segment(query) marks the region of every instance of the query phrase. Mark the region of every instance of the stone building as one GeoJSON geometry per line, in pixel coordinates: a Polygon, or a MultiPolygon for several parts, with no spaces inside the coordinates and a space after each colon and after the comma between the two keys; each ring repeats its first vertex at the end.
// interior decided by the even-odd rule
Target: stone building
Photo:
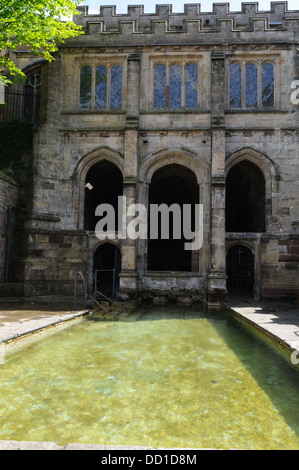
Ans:
{"type": "Polygon", "coordinates": [[[229,11],[229,4],[213,4],[213,12],[201,12],[199,4],[185,4],[183,13],[173,13],[170,5],[157,6],[154,14],[144,14],[142,6],[129,6],[126,14],[117,14],[114,7],[102,6],[98,14],[88,14],[88,7],[80,7],[75,22],[83,26],[85,34],[62,44],[52,63],[31,60],[27,52],[18,52],[16,61],[23,61],[31,93],[40,96],[39,126],[34,136],[33,161],[33,181],[24,233],[25,250],[18,281],[23,283],[25,295],[73,292],[75,271],[86,272],[91,286],[96,269],[99,283],[111,284],[110,270],[114,269],[118,292],[134,297],[168,299],[201,299],[213,304],[232,294],[268,298],[298,299],[299,219],[299,148],[298,119],[299,57],[299,11],[288,10],[286,2],[272,2],[270,11],[259,11],[257,3],[242,3],[242,11],[229,11]],[[111,204],[117,211],[119,196],[125,196],[126,208],[138,203],[149,209],[151,204],[189,204],[193,211],[199,204],[202,208],[202,246],[196,250],[185,250],[183,238],[160,239],[120,237],[100,241],[94,232],[99,217],[95,209],[102,203],[111,204]]]}

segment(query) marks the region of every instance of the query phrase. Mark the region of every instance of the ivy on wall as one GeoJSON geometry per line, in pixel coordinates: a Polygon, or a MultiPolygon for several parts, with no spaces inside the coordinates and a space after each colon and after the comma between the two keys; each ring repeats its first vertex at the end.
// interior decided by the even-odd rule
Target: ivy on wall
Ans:
{"type": "Polygon", "coordinates": [[[27,176],[31,165],[32,145],[33,129],[34,131],[34,124],[29,122],[13,121],[7,122],[0,122],[0,172],[7,176],[9,176],[22,186],[26,183],[27,176]]]}

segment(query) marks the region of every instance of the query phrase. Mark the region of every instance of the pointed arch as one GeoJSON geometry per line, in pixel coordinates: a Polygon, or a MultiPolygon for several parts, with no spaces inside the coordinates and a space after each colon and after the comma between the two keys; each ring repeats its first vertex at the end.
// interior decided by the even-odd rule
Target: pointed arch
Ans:
{"type": "Polygon", "coordinates": [[[111,168],[113,164],[117,172],[118,171],[122,179],[124,171],[124,160],[122,155],[118,152],[108,147],[104,146],[93,150],[82,157],[76,165],[72,178],[75,183],[74,194],[74,207],[77,208],[77,222],[79,230],[84,228],[84,217],[85,209],[84,211],[86,190],[85,186],[87,182],[86,179],[88,174],[91,169],[104,162],[109,162],[111,168]]]}
{"type": "MultiPolygon", "coordinates": [[[[229,192],[231,191],[233,174],[240,170],[240,175],[244,174],[244,177],[251,188],[252,193],[255,192],[255,198],[261,198],[254,205],[259,206],[263,205],[263,210],[256,216],[259,220],[251,224],[253,229],[246,229],[242,230],[228,229],[233,226],[228,221],[232,219],[229,214],[234,210],[227,206],[226,209],[227,231],[267,231],[268,223],[267,219],[272,213],[272,190],[273,182],[278,172],[278,170],[270,158],[264,154],[252,148],[242,148],[228,157],[226,161],[227,196],[225,196],[229,205],[229,198],[234,201],[234,197],[229,192]]],[[[235,176],[235,180],[241,184],[240,178],[235,176]]]]}

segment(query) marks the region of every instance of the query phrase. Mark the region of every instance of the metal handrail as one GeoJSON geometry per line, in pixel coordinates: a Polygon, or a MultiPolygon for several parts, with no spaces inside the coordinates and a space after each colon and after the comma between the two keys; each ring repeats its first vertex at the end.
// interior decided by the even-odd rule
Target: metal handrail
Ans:
{"type": "MultiPolygon", "coordinates": [[[[77,310],[77,276],[80,275],[82,279],[83,283],[84,291],[84,307],[85,309],[87,305],[87,301],[88,297],[101,308],[108,314],[109,313],[105,308],[96,298],[96,295],[100,295],[105,298],[105,299],[119,308],[120,310],[119,314],[123,312],[124,308],[105,295],[97,289],[96,274],[97,269],[95,272],[95,289],[93,295],[88,294],[88,287],[87,282],[88,276],[88,272],[86,272],[86,278],[84,278],[84,276],[82,272],[78,271],[75,272],[74,293],[74,310],[77,310]]],[[[122,296],[114,290],[114,293],[117,293],[121,298],[122,296]]]]}

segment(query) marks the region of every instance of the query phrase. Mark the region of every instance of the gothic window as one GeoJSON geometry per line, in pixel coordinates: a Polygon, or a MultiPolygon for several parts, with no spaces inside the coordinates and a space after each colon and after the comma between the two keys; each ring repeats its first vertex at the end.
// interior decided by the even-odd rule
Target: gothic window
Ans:
{"type": "Polygon", "coordinates": [[[193,108],[197,107],[198,95],[198,68],[196,64],[192,63],[187,64],[185,67],[178,63],[166,65],[160,63],[154,66],[154,81],[153,104],[154,108],[167,108],[171,109],[188,108],[193,108]]]}
{"type": "Polygon", "coordinates": [[[154,69],[154,108],[165,108],[166,104],[166,66],[162,64],[157,64],[154,69]]]}
{"type": "Polygon", "coordinates": [[[274,106],[274,67],[272,63],[268,62],[267,62],[262,65],[262,106],[265,107],[269,107],[274,106]]]}
{"type": "Polygon", "coordinates": [[[181,106],[182,81],[182,67],[178,64],[174,64],[170,66],[169,94],[169,107],[172,108],[180,108],[181,106]]]}
{"type": "Polygon", "coordinates": [[[257,107],[258,103],[258,80],[257,65],[253,63],[250,63],[246,65],[245,70],[245,106],[248,107],[257,107]]]}
{"type": "Polygon", "coordinates": [[[39,121],[40,105],[41,83],[41,75],[39,71],[35,73],[31,73],[27,78],[24,88],[24,117],[23,115],[25,121],[39,121]]]}
{"type": "Polygon", "coordinates": [[[107,106],[107,68],[103,65],[99,65],[101,66],[96,67],[96,73],[95,94],[95,107],[98,108],[106,108],[107,106]]]}
{"type": "Polygon", "coordinates": [[[274,96],[274,67],[273,63],[269,62],[260,63],[248,62],[240,60],[240,62],[233,62],[229,68],[229,81],[228,102],[230,108],[269,108],[274,107],[275,103],[274,96]]]}
{"type": "Polygon", "coordinates": [[[83,108],[90,108],[91,106],[91,99],[92,77],[92,70],[90,66],[86,65],[81,68],[80,75],[80,107],[83,108]]]}
{"type": "Polygon", "coordinates": [[[119,65],[114,65],[111,69],[111,90],[110,107],[116,109],[121,109],[122,105],[122,67],[119,65]]]}
{"type": "Polygon", "coordinates": [[[193,108],[197,107],[197,95],[198,81],[197,77],[198,73],[196,64],[191,63],[186,66],[185,71],[185,106],[188,107],[193,108]]]}
{"type": "Polygon", "coordinates": [[[241,85],[242,79],[241,81],[242,74],[241,65],[238,63],[233,63],[230,67],[230,72],[229,97],[230,95],[229,101],[230,107],[241,107],[241,85]]]}
{"type": "Polygon", "coordinates": [[[101,64],[94,67],[87,65],[82,66],[80,73],[80,86],[79,107],[81,108],[114,109],[122,109],[123,68],[121,65],[116,65],[108,66],[101,64]]]}

